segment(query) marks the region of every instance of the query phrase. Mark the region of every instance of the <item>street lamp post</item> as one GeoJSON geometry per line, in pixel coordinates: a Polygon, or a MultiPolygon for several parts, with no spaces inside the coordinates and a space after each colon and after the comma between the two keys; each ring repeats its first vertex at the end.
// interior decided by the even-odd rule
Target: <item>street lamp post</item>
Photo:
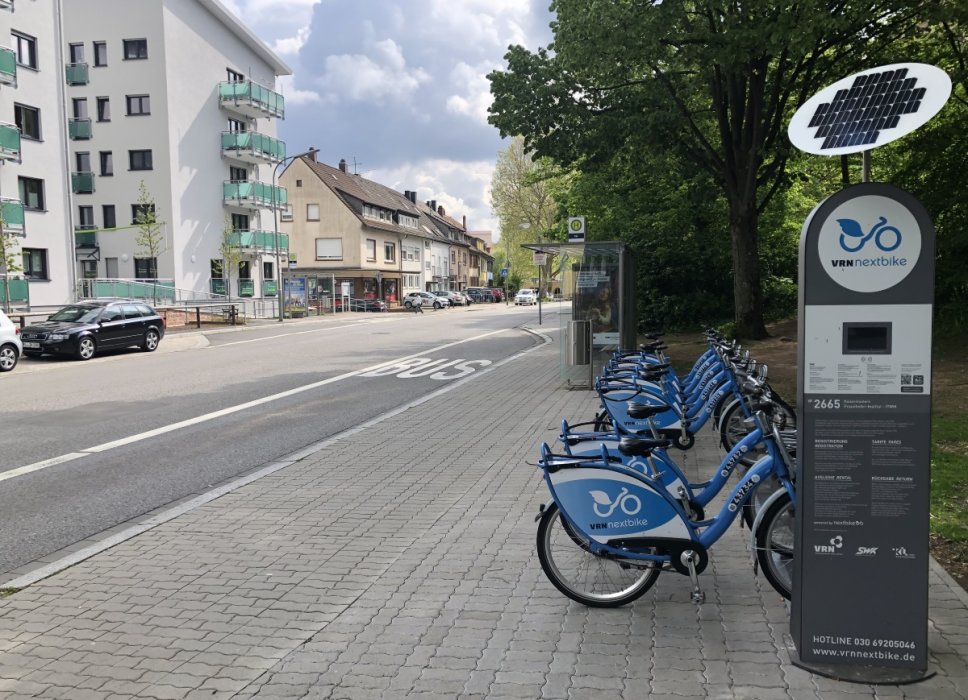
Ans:
{"type": "Polygon", "coordinates": [[[278,168],[298,158],[316,154],[319,149],[312,148],[305,152],[286,157],[273,166],[271,195],[274,229],[274,243],[277,269],[278,287],[277,291],[278,307],[278,321],[283,323],[284,317],[283,299],[284,287],[282,276],[281,253],[279,232],[276,187],[278,168]]]}

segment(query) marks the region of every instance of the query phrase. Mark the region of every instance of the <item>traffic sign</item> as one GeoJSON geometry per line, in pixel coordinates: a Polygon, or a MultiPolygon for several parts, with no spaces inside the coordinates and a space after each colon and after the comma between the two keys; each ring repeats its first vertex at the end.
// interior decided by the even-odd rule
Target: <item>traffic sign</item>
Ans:
{"type": "Polygon", "coordinates": [[[585,238],[586,224],[586,219],[584,216],[568,217],[568,238],[569,242],[584,242],[585,238]]]}

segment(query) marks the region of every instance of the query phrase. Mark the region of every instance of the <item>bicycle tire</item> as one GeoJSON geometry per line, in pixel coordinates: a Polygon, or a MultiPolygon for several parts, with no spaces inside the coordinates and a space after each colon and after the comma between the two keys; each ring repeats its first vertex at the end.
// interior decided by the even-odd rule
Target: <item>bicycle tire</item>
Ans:
{"type": "MultiPolygon", "coordinates": [[[[731,451],[749,432],[743,422],[746,418],[741,404],[737,402],[731,406],[723,416],[720,426],[720,441],[723,448],[726,452],[731,451]]],[[[741,463],[747,467],[751,466],[759,459],[767,453],[764,443],[759,444],[743,455],[740,459],[741,463]]]]}
{"type": "Polygon", "coordinates": [[[770,504],[755,532],[756,553],[760,568],[768,582],[780,595],[789,600],[792,595],[794,556],[794,530],[795,508],[789,494],[785,493],[770,504]]]}
{"type": "Polygon", "coordinates": [[[573,600],[591,607],[617,607],[634,601],[653,586],[661,571],[660,565],[647,562],[606,557],[593,554],[585,544],[587,541],[568,525],[559,511],[557,504],[553,503],[544,511],[539,523],[537,533],[537,547],[540,564],[546,576],[559,591],[573,600]]]}
{"type": "Polygon", "coordinates": [[[771,475],[767,480],[760,483],[746,503],[743,505],[741,514],[743,521],[748,529],[752,530],[757,514],[769,498],[778,490],[782,488],[782,485],[775,475],[771,475]]]}
{"type": "Polygon", "coordinates": [[[613,430],[613,426],[611,418],[607,412],[603,410],[596,414],[593,428],[595,432],[609,432],[613,430]]]}

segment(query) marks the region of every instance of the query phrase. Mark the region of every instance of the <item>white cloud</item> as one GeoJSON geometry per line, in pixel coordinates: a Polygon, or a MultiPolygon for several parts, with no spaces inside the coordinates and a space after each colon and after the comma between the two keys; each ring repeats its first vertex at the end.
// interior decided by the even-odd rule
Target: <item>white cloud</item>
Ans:
{"type": "Polygon", "coordinates": [[[315,80],[328,101],[350,100],[357,102],[371,102],[381,106],[389,103],[406,102],[422,84],[430,79],[429,74],[421,68],[408,67],[400,46],[390,38],[374,42],[367,53],[334,55],[328,56],[325,61],[325,72],[315,80]]]}

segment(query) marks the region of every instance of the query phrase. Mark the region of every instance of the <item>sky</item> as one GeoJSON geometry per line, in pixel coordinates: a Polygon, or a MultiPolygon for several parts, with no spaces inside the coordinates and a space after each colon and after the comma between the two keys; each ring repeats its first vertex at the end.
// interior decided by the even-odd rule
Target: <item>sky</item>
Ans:
{"type": "Polygon", "coordinates": [[[421,202],[434,199],[456,220],[466,215],[468,230],[490,230],[499,237],[498,224],[490,205],[490,183],[497,156],[508,144],[486,120],[491,98],[486,73],[507,67],[503,58],[509,44],[520,44],[532,50],[551,43],[549,0],[220,0],[293,69],[293,76],[281,78],[276,87],[286,98],[286,117],[277,127],[290,155],[315,147],[320,149],[317,159],[334,167],[344,157],[350,171],[401,192],[415,189],[421,202]]]}

